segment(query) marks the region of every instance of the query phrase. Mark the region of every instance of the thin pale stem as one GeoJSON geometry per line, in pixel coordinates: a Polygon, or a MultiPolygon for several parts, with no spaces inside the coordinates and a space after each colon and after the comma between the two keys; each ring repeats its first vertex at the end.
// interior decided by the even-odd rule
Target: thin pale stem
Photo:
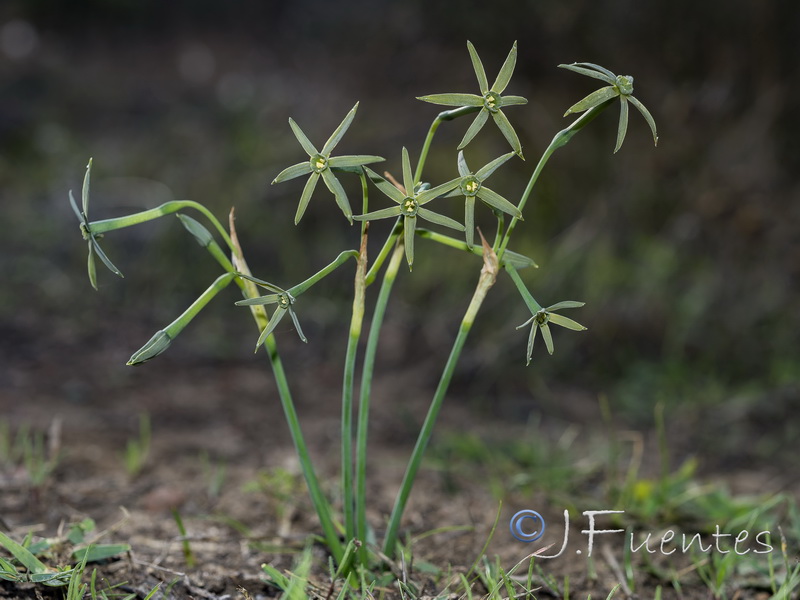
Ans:
{"type": "MultiPolygon", "coordinates": [[[[610,99],[584,113],[566,128],[557,133],[542,155],[522,195],[517,207],[522,212],[543,169],[552,154],[559,148],[567,144],[573,136],[595,118],[616,99],[610,99]]],[[[498,256],[501,260],[518,219],[512,218],[497,251],[498,256]]]]}
{"type": "Polygon", "coordinates": [[[355,370],[358,346],[360,338],[365,308],[365,280],[367,261],[367,237],[366,230],[363,235],[354,284],[354,296],[349,334],[344,367],[342,397],[341,444],[343,507],[346,539],[351,540],[356,537],[353,490],[353,405],[355,370]]]}
{"type": "Polygon", "coordinates": [[[498,270],[497,256],[491,249],[486,247],[484,241],[484,266],[471,301],[459,326],[459,330],[428,411],[410,459],[390,517],[382,553],[389,557],[393,557],[401,519],[416,476],[429,441],[438,415],[462,351],[478,311],[488,292],[495,283],[498,270]]]}
{"type": "Polygon", "coordinates": [[[482,107],[467,106],[451,110],[441,112],[434,120],[431,125],[423,145],[419,160],[414,177],[414,185],[420,183],[423,170],[432,141],[439,126],[442,122],[452,120],[459,117],[479,111],[482,107]]]}
{"type": "MultiPolygon", "coordinates": [[[[384,275],[373,315],[365,351],[359,402],[356,442],[356,513],[357,537],[366,542],[367,527],[366,514],[366,460],[370,398],[376,353],[384,316],[392,288],[404,256],[404,247],[401,240],[396,246],[384,275]]],[[[367,563],[366,543],[359,549],[359,561],[363,566],[367,563]]]]}

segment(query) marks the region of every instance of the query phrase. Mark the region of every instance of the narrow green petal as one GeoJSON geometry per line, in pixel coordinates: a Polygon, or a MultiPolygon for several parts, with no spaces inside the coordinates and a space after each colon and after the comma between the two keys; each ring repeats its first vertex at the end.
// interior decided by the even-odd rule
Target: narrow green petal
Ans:
{"type": "Polygon", "coordinates": [[[483,181],[493,174],[494,171],[501,166],[511,158],[516,155],[514,152],[510,152],[492,161],[477,171],[475,175],[477,179],[483,183],[483,181]]]}
{"type": "Polygon", "coordinates": [[[617,138],[614,153],[616,153],[621,147],[624,141],[627,132],[629,112],[628,101],[626,97],[621,95],[620,98],[620,117],[618,127],[617,138]]]}
{"type": "Polygon", "coordinates": [[[294,310],[290,307],[288,311],[295,327],[297,333],[301,340],[305,343],[309,342],[308,341],[303,332],[298,319],[294,310]]]}
{"type": "Polygon", "coordinates": [[[260,279],[244,273],[236,272],[235,274],[240,278],[245,279],[251,281],[257,285],[261,287],[277,293],[282,295],[286,291],[270,282],[260,279]]]}
{"type": "Polygon", "coordinates": [[[410,196],[414,195],[414,181],[411,167],[409,154],[406,147],[402,147],[402,167],[403,185],[408,195],[410,196]]]}
{"type": "Polygon", "coordinates": [[[147,343],[132,355],[126,364],[130,366],[138,365],[159,355],[166,351],[171,343],[172,339],[164,330],[158,330],[147,343]]]}
{"type": "Polygon", "coordinates": [[[320,177],[319,173],[312,172],[303,190],[294,221],[295,225],[297,225],[301,219],[307,207],[314,190],[320,177]]]}
{"type": "Polygon", "coordinates": [[[419,208],[417,213],[419,217],[427,221],[459,231],[465,231],[465,226],[453,219],[424,208],[419,208]]]}
{"type": "Polygon", "coordinates": [[[369,178],[376,187],[395,202],[401,204],[404,200],[406,196],[396,187],[390,182],[385,179],[374,171],[367,167],[363,167],[369,178]]]}
{"type": "Polygon", "coordinates": [[[613,86],[606,86],[591,93],[567,109],[563,116],[566,116],[573,113],[583,112],[592,108],[608,100],[616,97],[620,95],[618,90],[613,86]]]}
{"type": "Polygon", "coordinates": [[[353,108],[348,113],[340,124],[325,144],[320,154],[327,157],[332,151],[342,138],[348,129],[352,122],[356,113],[359,104],[357,101],[353,108]]]}
{"type": "Polygon", "coordinates": [[[484,68],[475,48],[471,42],[467,40],[467,45],[475,73],[479,83],[479,87],[482,94],[486,94],[489,90],[488,83],[484,68]]]}
{"type": "Polygon", "coordinates": [[[503,266],[507,265],[513,266],[516,270],[527,268],[529,267],[538,268],[538,266],[533,259],[518,253],[508,250],[506,250],[503,254],[502,262],[503,266]]]}
{"type": "Polygon", "coordinates": [[[315,146],[311,142],[293,119],[289,117],[289,124],[295,136],[303,148],[310,157],[319,154],[315,146]]]}
{"type": "Polygon", "coordinates": [[[204,248],[208,247],[214,240],[213,236],[207,228],[198,221],[187,215],[179,213],[176,215],[186,230],[192,235],[200,246],[204,248]]]}
{"type": "Polygon", "coordinates": [[[557,67],[562,68],[600,80],[613,85],[615,84],[616,79],[616,75],[600,66],[589,63],[574,63],[570,64],[561,64],[557,67]],[[585,68],[588,66],[593,68],[585,68]]]}
{"type": "Polygon", "coordinates": [[[117,267],[113,265],[113,264],[104,252],[97,241],[93,238],[91,238],[90,243],[93,247],[95,252],[107,268],[113,273],[120,277],[124,277],[117,267]]]}
{"type": "Polygon", "coordinates": [[[410,269],[412,268],[414,257],[414,233],[416,226],[416,217],[404,217],[404,238],[406,258],[410,269]]]}
{"type": "Polygon", "coordinates": [[[500,103],[501,107],[516,105],[523,105],[528,103],[528,101],[525,97],[517,96],[510,95],[508,96],[501,96],[500,103]]]}
{"type": "Polygon", "coordinates": [[[531,327],[528,340],[527,349],[527,358],[526,367],[531,363],[533,349],[537,331],[538,331],[538,324],[534,321],[531,327]]]}
{"type": "Polygon", "coordinates": [[[524,158],[522,152],[521,144],[514,129],[507,118],[502,111],[498,111],[492,114],[492,117],[500,130],[511,146],[514,151],[520,158],[524,158]]]}
{"type": "Polygon", "coordinates": [[[88,215],[89,198],[90,186],[90,178],[92,163],[92,158],[90,158],[87,166],[82,188],[82,206],[84,215],[88,215]]]}
{"type": "Polygon", "coordinates": [[[648,110],[639,100],[632,96],[629,96],[628,99],[639,111],[645,119],[649,126],[651,130],[653,137],[655,146],[657,145],[658,139],[656,124],[651,114],[648,110]]]}
{"type": "Polygon", "coordinates": [[[550,322],[557,325],[561,326],[574,331],[585,331],[587,328],[573,320],[558,314],[552,313],[550,315],[550,322]]]}
{"type": "Polygon", "coordinates": [[[303,163],[299,163],[289,167],[280,172],[273,180],[272,184],[283,182],[312,172],[312,168],[309,161],[304,161],[303,163]]]}
{"type": "Polygon", "coordinates": [[[352,219],[359,221],[370,221],[399,216],[402,212],[402,208],[400,205],[374,211],[361,215],[354,215],[352,219]]]}
{"type": "Polygon", "coordinates": [[[457,149],[460,150],[467,146],[471,140],[475,137],[485,124],[488,119],[488,110],[482,109],[478,114],[473,122],[468,129],[460,143],[457,149]]]}
{"type": "Polygon", "coordinates": [[[88,243],[88,250],[87,267],[88,275],[90,283],[95,290],[98,290],[96,272],[96,267],[94,259],[93,243],[94,239],[90,239],[88,243]]]}
{"type": "Polygon", "coordinates": [[[72,209],[79,221],[83,222],[86,220],[84,216],[78,208],[75,199],[73,195],[72,190],[69,190],[69,199],[72,209]]]}
{"type": "Polygon", "coordinates": [[[465,177],[471,174],[471,172],[468,167],[464,156],[463,151],[459,151],[457,161],[457,166],[460,177],[465,177]]]}
{"type": "Polygon", "coordinates": [[[552,336],[548,325],[549,324],[545,323],[540,326],[547,350],[551,356],[554,352],[554,348],[552,336]]]}
{"type": "Polygon", "coordinates": [[[334,168],[341,168],[356,167],[377,162],[381,162],[385,160],[383,157],[371,155],[345,155],[330,158],[328,162],[329,167],[334,168]]]}
{"type": "Polygon", "coordinates": [[[247,306],[266,305],[278,303],[282,294],[270,294],[253,298],[249,298],[235,302],[235,306],[247,306]]]}
{"type": "Polygon", "coordinates": [[[475,228],[474,221],[475,196],[465,197],[465,219],[466,243],[472,248],[474,241],[474,232],[475,228]]]}
{"type": "Polygon", "coordinates": [[[549,312],[556,311],[564,309],[573,308],[579,308],[585,306],[585,302],[573,301],[562,301],[547,307],[545,310],[549,312]]]}
{"type": "Polygon", "coordinates": [[[416,197],[417,201],[421,205],[425,204],[458,186],[462,178],[459,177],[419,193],[416,197]]]}
{"type": "Polygon", "coordinates": [[[422,101],[440,105],[461,107],[464,106],[483,106],[484,101],[482,97],[471,94],[445,93],[441,94],[433,94],[416,98],[422,101]]]}
{"type": "Polygon", "coordinates": [[[344,188],[330,169],[325,169],[322,173],[322,177],[329,190],[334,194],[337,204],[347,219],[352,225],[352,210],[344,188]]]}
{"type": "Polygon", "coordinates": [[[517,56],[517,42],[515,41],[504,63],[501,68],[497,78],[491,88],[491,91],[500,94],[505,90],[512,76],[515,67],[517,56]]]}
{"type": "Polygon", "coordinates": [[[257,351],[260,346],[265,342],[267,338],[275,329],[287,311],[285,308],[279,306],[273,314],[267,325],[258,338],[255,350],[257,351]]]}
{"type": "Polygon", "coordinates": [[[482,186],[477,195],[483,202],[496,209],[506,213],[520,220],[522,219],[522,214],[516,206],[509,201],[490,189],[482,186]]]}

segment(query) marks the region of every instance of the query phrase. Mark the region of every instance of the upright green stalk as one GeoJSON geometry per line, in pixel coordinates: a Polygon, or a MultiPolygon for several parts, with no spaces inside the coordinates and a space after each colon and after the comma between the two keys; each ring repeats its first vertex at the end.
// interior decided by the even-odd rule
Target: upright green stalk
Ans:
{"type": "MultiPolygon", "coordinates": [[[[371,389],[376,353],[383,320],[391,291],[404,255],[404,247],[401,240],[396,246],[385,272],[374,311],[364,358],[359,403],[356,445],[356,523],[357,527],[356,532],[358,539],[365,541],[367,532],[366,509],[366,460],[369,412],[371,389]]],[[[362,564],[366,564],[367,555],[365,543],[359,551],[359,560],[362,564]]]]}
{"type": "Polygon", "coordinates": [[[353,484],[353,456],[352,451],[353,431],[352,426],[353,412],[354,379],[357,351],[361,333],[365,307],[365,283],[367,260],[367,235],[365,226],[362,239],[355,279],[351,321],[350,325],[343,378],[341,431],[342,457],[342,472],[343,506],[346,540],[350,542],[356,535],[354,513],[353,484]]]}
{"type": "Polygon", "coordinates": [[[478,311],[488,292],[495,283],[498,270],[497,256],[484,242],[484,266],[481,271],[480,277],[471,301],[460,324],[458,333],[444,369],[410,459],[392,511],[383,547],[383,552],[386,556],[393,557],[401,519],[415,479],[439,412],[463,348],[478,311]]]}

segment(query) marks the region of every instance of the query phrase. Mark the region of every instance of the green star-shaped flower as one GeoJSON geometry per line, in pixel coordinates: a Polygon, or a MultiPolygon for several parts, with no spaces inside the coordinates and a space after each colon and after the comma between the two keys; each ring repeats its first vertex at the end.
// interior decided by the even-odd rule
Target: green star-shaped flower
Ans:
{"type": "Polygon", "coordinates": [[[541,330],[548,352],[552,355],[554,351],[554,347],[549,325],[551,323],[576,331],[585,331],[587,328],[573,320],[555,313],[554,311],[567,308],[578,308],[584,306],[584,302],[568,301],[564,301],[545,308],[541,308],[533,314],[531,318],[521,325],[516,328],[520,329],[531,323],[531,329],[529,335],[527,349],[527,366],[531,361],[533,347],[537,331],[541,330]]]}
{"type": "Polygon", "coordinates": [[[505,96],[501,95],[508,85],[516,63],[518,44],[514,43],[493,85],[489,87],[488,82],[483,65],[472,43],[468,41],[467,45],[473,65],[479,84],[481,95],[448,93],[423,96],[418,99],[423,101],[446,106],[465,107],[469,106],[480,107],[480,111],[460,142],[458,149],[463,149],[483,127],[490,115],[517,155],[522,156],[521,144],[515,131],[501,109],[507,106],[527,104],[527,99],[520,96],[505,96]]]}
{"type": "Polygon", "coordinates": [[[364,168],[372,182],[387,196],[395,202],[397,206],[371,212],[352,217],[357,220],[364,221],[403,216],[405,249],[408,265],[412,268],[414,257],[414,235],[418,217],[427,221],[460,231],[464,231],[464,226],[451,218],[441,215],[423,207],[426,203],[456,187],[461,179],[457,178],[433,188],[427,189],[414,189],[414,182],[408,152],[405,146],[402,150],[402,163],[404,192],[388,181],[367,167],[364,168]]]}
{"type": "Polygon", "coordinates": [[[627,131],[629,107],[628,102],[634,105],[646,120],[652,132],[654,142],[657,146],[658,139],[655,121],[649,111],[639,100],[632,96],[634,80],[632,76],[618,76],[601,66],[591,63],[560,64],[559,68],[564,68],[605,82],[610,84],[593,92],[572,106],[565,112],[564,116],[589,110],[603,103],[616,97],[620,98],[620,116],[616,144],[614,154],[620,149],[627,131]]]}
{"type": "Polygon", "coordinates": [[[292,118],[288,120],[295,136],[303,148],[309,154],[309,160],[289,167],[284,170],[273,180],[273,184],[289,180],[307,174],[311,174],[303,190],[295,218],[295,224],[299,223],[307,207],[313,192],[321,176],[327,187],[334,195],[336,202],[348,220],[352,223],[352,211],[345,191],[341,184],[334,174],[333,169],[353,168],[385,160],[381,157],[370,155],[351,155],[334,157],[330,156],[332,151],[342,138],[352,122],[358,107],[357,102],[319,152],[292,118]]]}
{"type": "Polygon", "coordinates": [[[90,184],[90,175],[92,163],[92,158],[88,163],[82,188],[82,210],[79,210],[71,190],[69,192],[69,198],[71,206],[80,223],[80,228],[83,239],[88,242],[88,273],[91,285],[97,290],[96,270],[94,258],[95,254],[99,257],[106,267],[118,276],[123,277],[122,273],[117,269],[109,259],[100,246],[97,240],[101,238],[103,234],[94,234],[91,229],[88,217],[89,194],[90,184]]]}
{"type": "Polygon", "coordinates": [[[485,180],[498,168],[516,154],[512,151],[492,161],[473,174],[469,169],[464,158],[463,151],[459,151],[458,158],[458,170],[461,177],[458,188],[447,195],[447,197],[461,195],[465,196],[465,214],[466,242],[471,248],[474,237],[474,221],[475,199],[477,197],[491,207],[506,213],[518,219],[522,220],[522,214],[516,206],[495,192],[483,185],[485,180]]]}
{"type": "Polygon", "coordinates": [[[244,306],[277,304],[277,307],[269,321],[267,326],[261,333],[256,344],[256,351],[265,342],[267,338],[276,328],[287,312],[288,312],[292,320],[298,335],[302,341],[307,343],[307,339],[304,335],[293,307],[296,300],[292,294],[268,282],[246,275],[239,273],[237,275],[254,282],[259,286],[277,293],[242,300],[235,303],[236,306],[244,306]]]}

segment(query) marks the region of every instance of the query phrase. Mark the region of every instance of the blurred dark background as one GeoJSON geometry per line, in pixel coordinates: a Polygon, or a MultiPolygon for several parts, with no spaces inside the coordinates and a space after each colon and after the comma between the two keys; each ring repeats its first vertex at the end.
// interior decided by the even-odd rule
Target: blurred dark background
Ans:
{"type": "MultiPolygon", "coordinates": [[[[571,389],[591,398],[607,395],[617,417],[633,423],[649,420],[656,400],[675,407],[738,407],[735,415],[764,420],[764,428],[796,429],[800,372],[800,235],[797,49],[800,15],[793,2],[580,0],[466,2],[362,0],[353,2],[157,1],[127,0],[5,0],[0,7],[0,196],[2,203],[0,322],[4,358],[3,385],[15,385],[27,367],[47,361],[65,361],[80,373],[82,355],[104,352],[108,371],[82,374],[83,378],[114,377],[130,353],[183,310],[217,276],[217,267],[172,218],[107,235],[103,248],[126,275],[124,282],[98,266],[100,292],[91,291],[85,272],[85,247],[67,201],[67,190],[79,191],[88,157],[94,157],[91,218],[118,216],[180,197],[204,202],[222,218],[235,205],[240,235],[254,273],[289,287],[357,243],[357,227],[349,227],[321,185],[300,227],[289,227],[303,180],[269,186],[277,172],[305,158],[286,122],[291,115],[320,146],[357,99],[360,111],[338,151],[385,155],[387,169],[399,175],[401,146],[407,146],[415,160],[437,107],[414,100],[424,93],[477,90],[465,43],[474,42],[492,80],[515,39],[519,42],[519,60],[508,93],[526,96],[530,103],[506,110],[525,148],[527,162],[513,161],[493,176],[489,186],[515,202],[551,136],[567,124],[563,110],[598,86],[596,81],[556,68],[559,63],[590,61],[635,78],[635,93],[659,122],[660,146],[654,149],[647,125],[634,110],[623,150],[612,155],[618,110],[612,108],[553,157],[532,197],[511,247],[535,258],[542,268],[522,275],[543,306],[568,298],[588,302],[571,316],[590,327],[584,335],[557,330],[555,357],[538,347],[531,367],[524,368],[526,332],[514,330],[529,315],[510,282],[503,278],[484,305],[453,392],[478,410],[517,416],[534,399],[566,414],[584,409],[568,406],[571,389]]],[[[419,240],[414,272],[401,275],[388,319],[383,370],[413,368],[420,395],[433,386],[480,269],[480,261],[419,240]]],[[[312,373],[339,370],[347,323],[352,270],[348,268],[307,298],[298,312],[311,344],[301,347],[288,325],[278,335],[283,348],[312,373]]],[[[237,295],[231,290],[209,306],[172,346],[169,360],[215,363],[250,361],[255,335],[246,312],[231,306],[237,295]]],[[[441,127],[426,170],[433,183],[455,176],[454,148],[469,123],[464,119],[441,127]]],[[[496,127],[487,126],[467,151],[475,167],[508,150],[496,127]]],[[[386,221],[373,224],[373,245],[386,235],[386,221]]],[[[358,206],[358,181],[346,180],[353,205],[358,206]]],[[[454,200],[447,213],[462,218],[463,207],[454,200]]],[[[492,229],[484,208],[478,223],[492,229]]]]}

